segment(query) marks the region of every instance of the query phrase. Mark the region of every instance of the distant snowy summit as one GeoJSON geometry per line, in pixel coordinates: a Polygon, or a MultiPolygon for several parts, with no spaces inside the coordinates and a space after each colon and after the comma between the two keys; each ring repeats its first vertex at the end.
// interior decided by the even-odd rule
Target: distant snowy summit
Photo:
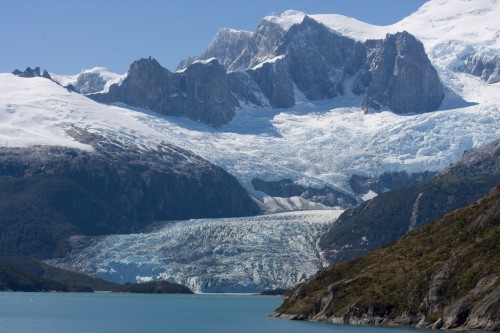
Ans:
{"type": "Polygon", "coordinates": [[[103,67],[95,67],[91,69],[83,70],[79,74],[71,76],[52,74],[52,78],[61,85],[67,87],[71,90],[86,95],[96,93],[107,92],[112,84],[120,84],[127,75],[121,75],[114,73],[103,67]]]}

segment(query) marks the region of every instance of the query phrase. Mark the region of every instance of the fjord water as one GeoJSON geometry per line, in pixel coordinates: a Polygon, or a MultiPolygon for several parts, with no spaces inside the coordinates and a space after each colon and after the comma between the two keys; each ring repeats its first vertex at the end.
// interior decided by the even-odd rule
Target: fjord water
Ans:
{"type": "Polygon", "coordinates": [[[306,333],[310,332],[367,333],[380,333],[385,332],[400,333],[421,332],[423,331],[407,328],[385,328],[336,325],[282,320],[265,317],[270,313],[283,301],[277,297],[234,295],[150,295],[128,294],[86,294],[64,293],[24,293],[2,292],[0,296],[0,332],[47,333],[57,332],[80,333],[143,332],[147,333],[162,332],[188,333],[192,332],[215,333],[246,333],[271,332],[306,333]]]}

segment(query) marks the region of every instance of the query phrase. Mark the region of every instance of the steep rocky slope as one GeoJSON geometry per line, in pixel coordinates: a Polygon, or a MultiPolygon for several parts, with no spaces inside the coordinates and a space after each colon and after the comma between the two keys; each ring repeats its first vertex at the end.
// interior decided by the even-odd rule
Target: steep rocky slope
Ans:
{"type": "Polygon", "coordinates": [[[443,88],[438,75],[429,60],[421,42],[407,32],[398,32],[380,40],[372,40],[361,43],[339,34],[306,14],[302,20],[286,30],[278,24],[265,20],[260,23],[255,33],[244,32],[228,29],[221,30],[210,45],[199,58],[184,61],[178,71],[173,73],[164,68],[154,59],[142,59],[133,63],[122,83],[112,85],[108,92],[90,95],[94,100],[107,103],[118,102],[149,109],[161,114],[182,116],[217,127],[224,125],[233,119],[235,111],[246,103],[259,106],[268,105],[274,108],[290,108],[296,106],[297,90],[309,100],[330,99],[352,93],[363,97],[362,106],[365,110],[387,108],[398,114],[413,112],[419,113],[433,111],[440,106],[444,96],[443,88]]]}
{"type": "Polygon", "coordinates": [[[189,66],[182,73],[173,73],[162,67],[154,58],[136,60],[131,66],[126,77],[121,84],[114,84],[109,88],[109,92],[89,95],[94,100],[107,103],[120,102],[149,109],[161,114],[183,116],[218,127],[228,122],[233,118],[235,108],[240,105],[232,93],[229,85],[230,81],[224,68],[216,60],[204,62],[198,62],[189,66]]]}
{"type": "Polygon", "coordinates": [[[475,54],[469,56],[464,59],[464,64],[457,67],[457,70],[466,73],[479,77],[486,82],[491,84],[500,82],[500,56],[495,56],[479,55],[475,54]]]}
{"type": "Polygon", "coordinates": [[[78,234],[93,235],[135,232],[155,221],[210,217],[222,217],[252,215],[259,213],[259,208],[235,179],[220,168],[189,152],[170,144],[160,144],[154,149],[145,149],[131,144],[125,145],[111,139],[89,133],[83,130],[73,129],[70,134],[81,143],[90,145],[94,151],[89,151],[53,146],[44,146],[20,148],[0,148],[0,252],[4,255],[33,255],[39,257],[47,257],[63,254],[67,248],[67,237],[78,234]]]}
{"type": "Polygon", "coordinates": [[[274,315],[283,318],[342,323],[380,325],[408,325],[433,328],[500,330],[500,255],[500,185],[475,203],[447,214],[432,223],[412,231],[393,244],[356,259],[321,270],[316,276],[295,288],[274,315]]]}
{"type": "Polygon", "coordinates": [[[428,181],[415,186],[391,191],[380,195],[354,208],[344,212],[336,223],[332,225],[326,234],[321,237],[319,244],[325,258],[333,263],[359,256],[369,251],[385,245],[399,238],[407,232],[432,220],[446,212],[465,205],[477,199],[494,186],[500,182],[500,140],[495,140],[489,144],[469,153],[453,166],[446,169],[428,181]]]}

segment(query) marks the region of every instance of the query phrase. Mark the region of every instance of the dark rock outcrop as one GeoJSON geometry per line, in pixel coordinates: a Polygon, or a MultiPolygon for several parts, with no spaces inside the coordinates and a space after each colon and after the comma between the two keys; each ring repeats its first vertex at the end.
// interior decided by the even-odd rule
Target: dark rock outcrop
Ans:
{"type": "Polygon", "coordinates": [[[46,78],[50,80],[52,80],[51,76],[50,75],[47,70],[43,70],[42,74],[41,72],[40,74],[40,69],[39,67],[35,67],[35,69],[33,69],[29,67],[28,66],[24,72],[22,72],[17,69],[12,72],[12,74],[16,75],[16,76],[28,78],[35,77],[41,77],[46,78]]]}
{"type": "Polygon", "coordinates": [[[68,248],[67,237],[78,234],[93,235],[136,232],[155,221],[213,217],[245,216],[259,213],[258,207],[236,179],[222,169],[191,153],[170,144],[161,144],[155,149],[145,150],[139,147],[127,145],[81,131],[73,131],[72,135],[80,141],[91,145],[95,150],[91,152],[69,148],[44,146],[24,148],[0,148],[0,252],[5,255],[27,255],[41,257],[49,257],[63,254],[68,248]]]}
{"type": "Polygon", "coordinates": [[[157,293],[192,294],[193,292],[188,288],[182,285],[165,281],[159,281],[144,283],[122,285],[106,281],[80,273],[73,272],[60,268],[52,266],[46,263],[32,258],[15,256],[16,257],[0,257],[0,291],[4,291],[47,292],[51,291],[66,292],[84,292],[105,291],[137,293],[157,293]]]}
{"type": "Polygon", "coordinates": [[[287,108],[295,105],[294,86],[310,100],[329,99],[343,95],[350,90],[356,94],[364,96],[362,107],[376,110],[386,107],[398,114],[412,112],[418,113],[432,111],[439,107],[444,96],[443,87],[436,72],[425,53],[422,43],[407,32],[400,32],[393,35],[388,34],[384,40],[373,40],[361,43],[340,35],[305,14],[303,21],[285,30],[278,24],[264,19],[253,34],[224,29],[219,32],[210,45],[198,59],[216,58],[230,70],[246,70],[268,99],[271,106],[278,108],[287,108]],[[352,86],[346,83],[353,80],[352,86]]]}
{"type": "Polygon", "coordinates": [[[463,65],[457,68],[458,71],[470,74],[480,78],[490,84],[500,82],[500,56],[488,56],[477,54],[471,55],[465,58],[463,65]]]}
{"type": "Polygon", "coordinates": [[[192,64],[182,72],[173,73],[164,68],[153,58],[137,60],[131,65],[127,75],[122,84],[116,84],[111,86],[108,93],[94,94],[88,96],[97,101],[106,103],[121,102],[134,106],[146,108],[161,114],[168,115],[183,116],[218,127],[230,121],[234,115],[235,108],[239,107],[239,103],[232,93],[229,85],[230,81],[224,67],[215,60],[204,63],[198,62],[192,64]]]}
{"type": "Polygon", "coordinates": [[[494,186],[500,182],[500,139],[495,141],[467,154],[456,164],[446,169],[427,181],[411,187],[394,190],[379,195],[373,199],[365,202],[357,207],[345,211],[320,240],[319,245],[325,256],[330,262],[335,263],[356,257],[395,241],[409,231],[417,227],[429,222],[444,213],[465,205],[477,199],[494,186]]]}
{"type": "Polygon", "coordinates": [[[306,15],[301,23],[295,24],[286,30],[276,23],[264,19],[253,33],[228,29],[220,30],[207,49],[199,57],[187,59],[180,64],[177,72],[172,73],[162,67],[153,59],[142,59],[133,63],[126,78],[121,85],[113,85],[108,93],[91,95],[96,101],[108,103],[121,102],[134,106],[147,108],[161,114],[183,116],[218,127],[227,123],[233,118],[235,109],[240,106],[240,102],[258,105],[269,105],[275,108],[291,108],[296,104],[295,97],[297,89],[310,100],[330,99],[344,95],[350,91],[365,98],[361,105],[365,110],[387,108],[398,114],[412,112],[419,113],[433,111],[439,107],[444,96],[442,85],[420,42],[407,32],[388,34],[384,40],[373,40],[362,43],[341,35],[306,15]],[[267,102],[262,100],[261,96],[265,96],[267,102]]]}
{"type": "Polygon", "coordinates": [[[291,179],[285,179],[278,181],[266,181],[256,178],[251,183],[255,190],[264,192],[270,196],[287,198],[290,197],[299,196],[310,201],[322,204],[326,206],[348,208],[356,206],[359,202],[351,196],[327,186],[319,189],[310,187],[306,187],[296,184],[291,179]]]}
{"type": "Polygon", "coordinates": [[[292,108],[295,104],[295,95],[293,82],[290,78],[288,69],[286,65],[283,61],[278,60],[278,61],[264,63],[257,68],[247,70],[247,72],[257,84],[259,88],[269,101],[269,105],[275,108],[292,108]]]}
{"type": "MultiPolygon", "coordinates": [[[[444,96],[443,88],[436,70],[429,61],[421,42],[407,32],[399,32],[393,35],[388,34],[384,40],[372,40],[365,43],[368,50],[368,57],[359,77],[363,78],[369,75],[371,79],[366,87],[363,107],[367,109],[379,109],[386,106],[392,111],[398,114],[412,112],[420,113],[435,110],[440,106],[444,96]]],[[[357,87],[363,86],[363,82],[356,82],[357,87]]]]}
{"type": "Polygon", "coordinates": [[[229,83],[231,87],[233,94],[242,102],[246,104],[252,104],[258,106],[263,106],[267,104],[265,100],[266,99],[263,94],[259,87],[256,83],[248,73],[243,71],[234,71],[228,73],[229,83]]]}
{"type": "Polygon", "coordinates": [[[153,281],[149,282],[140,283],[132,284],[128,284],[123,286],[118,290],[121,292],[135,293],[150,294],[193,294],[193,292],[187,287],[183,285],[166,281],[153,281]]]}
{"type": "Polygon", "coordinates": [[[402,172],[397,172],[383,173],[380,177],[376,178],[365,177],[357,175],[353,175],[349,180],[350,187],[356,194],[360,195],[368,193],[370,191],[380,194],[392,190],[404,188],[412,186],[421,183],[430,179],[438,173],[426,171],[421,173],[415,173],[409,174],[404,171],[402,172]]]}
{"type": "Polygon", "coordinates": [[[489,330],[498,331],[500,327],[500,252],[500,184],[478,201],[468,206],[446,214],[435,221],[409,233],[395,243],[356,259],[321,270],[311,279],[296,287],[274,315],[282,318],[320,321],[334,323],[376,325],[395,325],[464,330],[489,330]]]}
{"type": "Polygon", "coordinates": [[[329,99],[345,94],[345,80],[356,73],[366,57],[366,51],[362,44],[334,32],[322,24],[309,17],[305,16],[303,21],[299,24],[292,26],[284,37],[278,48],[277,53],[284,56],[292,80],[299,90],[310,100],[329,99]]]}

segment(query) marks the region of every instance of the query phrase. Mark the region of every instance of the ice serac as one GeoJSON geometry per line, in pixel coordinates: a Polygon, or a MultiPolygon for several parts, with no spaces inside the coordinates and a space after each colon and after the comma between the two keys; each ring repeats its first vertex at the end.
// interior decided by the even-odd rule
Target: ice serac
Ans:
{"type": "Polygon", "coordinates": [[[121,84],[116,84],[111,86],[108,93],[90,95],[94,100],[107,103],[120,102],[134,106],[149,109],[158,113],[167,115],[184,116],[196,121],[200,121],[216,127],[220,126],[230,121],[234,115],[235,110],[239,103],[232,93],[229,84],[230,80],[224,68],[216,59],[202,62],[195,62],[187,67],[184,71],[173,73],[162,67],[154,58],[136,60],[130,67],[127,76],[121,84]]]}
{"type": "Polygon", "coordinates": [[[126,235],[113,235],[105,237],[80,238],[70,255],[52,262],[57,265],[101,277],[107,280],[123,283],[150,280],[164,280],[182,282],[196,292],[259,292],[266,289],[289,288],[309,277],[322,267],[323,263],[316,246],[316,241],[320,234],[324,232],[328,224],[334,222],[340,211],[336,210],[292,212],[241,218],[192,220],[168,223],[149,232],[126,235]]]}
{"type": "Polygon", "coordinates": [[[283,179],[279,181],[265,181],[255,177],[251,182],[254,189],[263,192],[272,197],[285,198],[296,197],[300,197],[315,203],[319,203],[325,206],[348,208],[356,206],[359,202],[351,195],[347,194],[328,186],[321,188],[306,187],[299,184],[295,184],[291,179],[283,179]]]}
{"type": "Polygon", "coordinates": [[[379,109],[386,106],[395,113],[407,113],[412,112],[419,113],[437,110],[444,97],[443,87],[441,83],[437,72],[427,57],[422,43],[409,33],[405,31],[394,34],[388,34],[384,40],[372,40],[365,42],[367,49],[368,57],[355,85],[355,93],[365,90],[361,87],[366,84],[365,97],[363,103],[364,109],[379,109]]]}

